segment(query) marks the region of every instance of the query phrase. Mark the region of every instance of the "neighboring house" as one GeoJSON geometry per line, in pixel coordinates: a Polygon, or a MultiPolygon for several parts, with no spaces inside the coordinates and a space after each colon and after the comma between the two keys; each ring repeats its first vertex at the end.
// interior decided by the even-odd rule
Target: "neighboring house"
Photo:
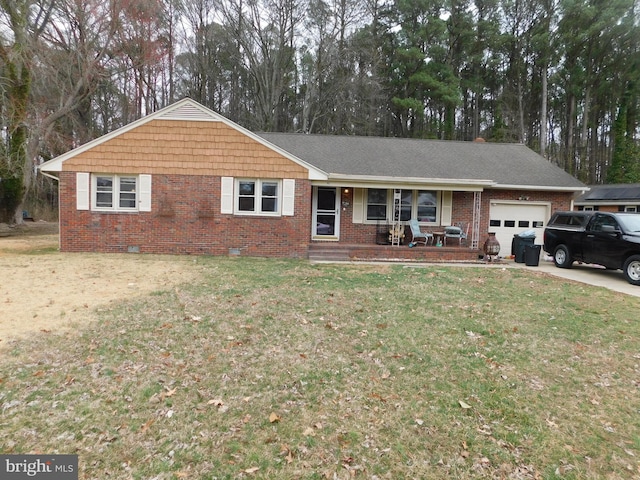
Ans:
{"type": "Polygon", "coordinates": [[[325,245],[352,258],[443,259],[477,259],[488,231],[494,231],[503,246],[502,255],[509,255],[513,235],[532,228],[540,232],[553,211],[571,209],[572,196],[587,187],[523,145],[344,136],[262,133],[253,133],[187,98],[40,165],[41,173],[59,179],[60,246],[62,251],[168,253],[224,255],[230,254],[307,258],[313,249],[325,245]],[[400,224],[417,217],[423,230],[439,231],[448,225],[460,222],[470,225],[467,247],[405,247],[377,245],[378,232],[392,222],[396,213],[400,224]]]}
{"type": "Polygon", "coordinates": [[[589,191],[578,196],[574,201],[574,209],[578,210],[593,211],[622,212],[640,212],[640,184],[612,184],[608,185],[593,185],[589,187],[589,191]]]}

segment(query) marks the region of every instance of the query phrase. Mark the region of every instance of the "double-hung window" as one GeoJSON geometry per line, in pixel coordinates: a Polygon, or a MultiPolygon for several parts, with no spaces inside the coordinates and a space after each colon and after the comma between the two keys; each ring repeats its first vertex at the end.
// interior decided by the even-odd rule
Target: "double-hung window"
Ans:
{"type": "Polygon", "coordinates": [[[366,218],[369,221],[387,221],[388,196],[388,191],[385,189],[367,189],[367,195],[366,218]]]}
{"type": "Polygon", "coordinates": [[[237,183],[236,212],[243,214],[278,215],[280,212],[280,182],[276,180],[246,179],[238,179],[237,183]]]}
{"type": "Polygon", "coordinates": [[[138,211],[138,176],[110,175],[106,175],[98,174],[93,176],[93,185],[92,206],[94,210],[129,211],[138,211]]]}
{"type": "Polygon", "coordinates": [[[417,190],[416,212],[415,219],[416,217],[420,223],[435,223],[437,219],[438,191],[417,190]]]}
{"type": "Polygon", "coordinates": [[[410,220],[412,217],[413,197],[414,197],[412,190],[402,190],[400,198],[400,220],[405,222],[410,220]]]}

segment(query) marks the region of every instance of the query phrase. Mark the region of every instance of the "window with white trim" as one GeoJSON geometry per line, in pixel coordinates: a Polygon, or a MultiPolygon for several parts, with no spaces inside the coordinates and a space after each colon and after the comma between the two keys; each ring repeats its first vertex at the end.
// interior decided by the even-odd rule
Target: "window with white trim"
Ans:
{"type": "MultiPolygon", "coordinates": [[[[415,217],[420,223],[427,224],[437,224],[440,193],[435,190],[408,190],[406,189],[401,191],[400,204],[400,220],[405,222],[415,217]]],[[[367,189],[366,200],[366,222],[390,221],[392,216],[393,204],[393,191],[386,189],[367,189]]]]}
{"type": "Polygon", "coordinates": [[[138,211],[138,176],[124,175],[96,174],[92,176],[92,210],[118,211],[138,211]]]}
{"type": "Polygon", "coordinates": [[[387,219],[388,197],[389,199],[388,191],[385,189],[367,189],[367,202],[366,213],[367,211],[366,219],[369,221],[386,221],[387,219]]]}
{"type": "Polygon", "coordinates": [[[237,213],[242,214],[275,215],[280,215],[280,198],[281,192],[280,181],[269,179],[238,179],[236,183],[236,188],[235,209],[237,213]]]}
{"type": "Polygon", "coordinates": [[[438,192],[431,190],[417,190],[416,209],[415,219],[416,217],[420,223],[436,223],[438,216],[438,192]]]}
{"type": "Polygon", "coordinates": [[[414,192],[410,190],[401,190],[400,203],[400,220],[405,222],[411,220],[412,216],[412,212],[414,192]]]}

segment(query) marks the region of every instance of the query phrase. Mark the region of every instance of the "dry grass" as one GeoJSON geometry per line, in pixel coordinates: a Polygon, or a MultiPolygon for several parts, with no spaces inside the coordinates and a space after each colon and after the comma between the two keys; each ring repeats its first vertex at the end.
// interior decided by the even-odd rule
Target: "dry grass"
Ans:
{"type": "Polygon", "coordinates": [[[249,259],[199,258],[204,276],[194,283],[101,311],[99,324],[74,336],[45,336],[15,344],[0,365],[1,452],[6,453],[79,453],[82,479],[257,478],[369,478],[388,479],[501,478],[626,479],[640,476],[640,328],[637,321],[638,299],[594,288],[536,275],[517,269],[310,265],[304,262],[249,259]]]}

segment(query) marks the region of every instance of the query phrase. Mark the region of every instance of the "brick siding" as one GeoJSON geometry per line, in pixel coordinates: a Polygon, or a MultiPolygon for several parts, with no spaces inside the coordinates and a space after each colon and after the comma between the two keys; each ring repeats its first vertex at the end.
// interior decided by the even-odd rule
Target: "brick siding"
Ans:
{"type": "Polygon", "coordinates": [[[69,252],[105,252],[120,253],[132,251],[143,253],[228,255],[231,249],[239,254],[253,256],[306,258],[310,236],[311,196],[311,186],[308,180],[296,180],[295,216],[271,217],[226,215],[220,214],[220,177],[208,176],[168,175],[154,175],[152,181],[152,211],[133,213],[78,211],[76,207],[75,182],[75,173],[63,172],[60,178],[60,236],[61,250],[69,252]]]}
{"type": "MultiPolygon", "coordinates": [[[[231,253],[250,256],[306,258],[311,237],[312,190],[309,180],[296,180],[295,216],[277,217],[225,215],[220,213],[220,176],[167,175],[153,174],[152,199],[152,211],[133,213],[80,211],[76,210],[75,172],[62,172],[60,179],[60,198],[61,250],[71,252],[103,252],[122,253],[132,251],[143,253],[226,255],[231,253]]],[[[373,259],[390,254],[381,249],[375,250],[378,226],[374,224],[353,224],[352,189],[348,193],[341,198],[350,204],[342,209],[340,219],[340,244],[353,244],[373,247],[363,249],[357,253],[373,259]]],[[[482,193],[482,206],[479,237],[481,246],[487,237],[491,200],[517,200],[523,194],[531,201],[551,202],[553,211],[570,209],[571,193],[525,192],[514,190],[489,190],[482,193]]],[[[473,192],[453,192],[452,222],[472,222],[473,192]]],[[[440,250],[436,255],[451,260],[458,255],[454,249],[440,250]]],[[[405,244],[411,239],[407,228],[405,244]]]]}

